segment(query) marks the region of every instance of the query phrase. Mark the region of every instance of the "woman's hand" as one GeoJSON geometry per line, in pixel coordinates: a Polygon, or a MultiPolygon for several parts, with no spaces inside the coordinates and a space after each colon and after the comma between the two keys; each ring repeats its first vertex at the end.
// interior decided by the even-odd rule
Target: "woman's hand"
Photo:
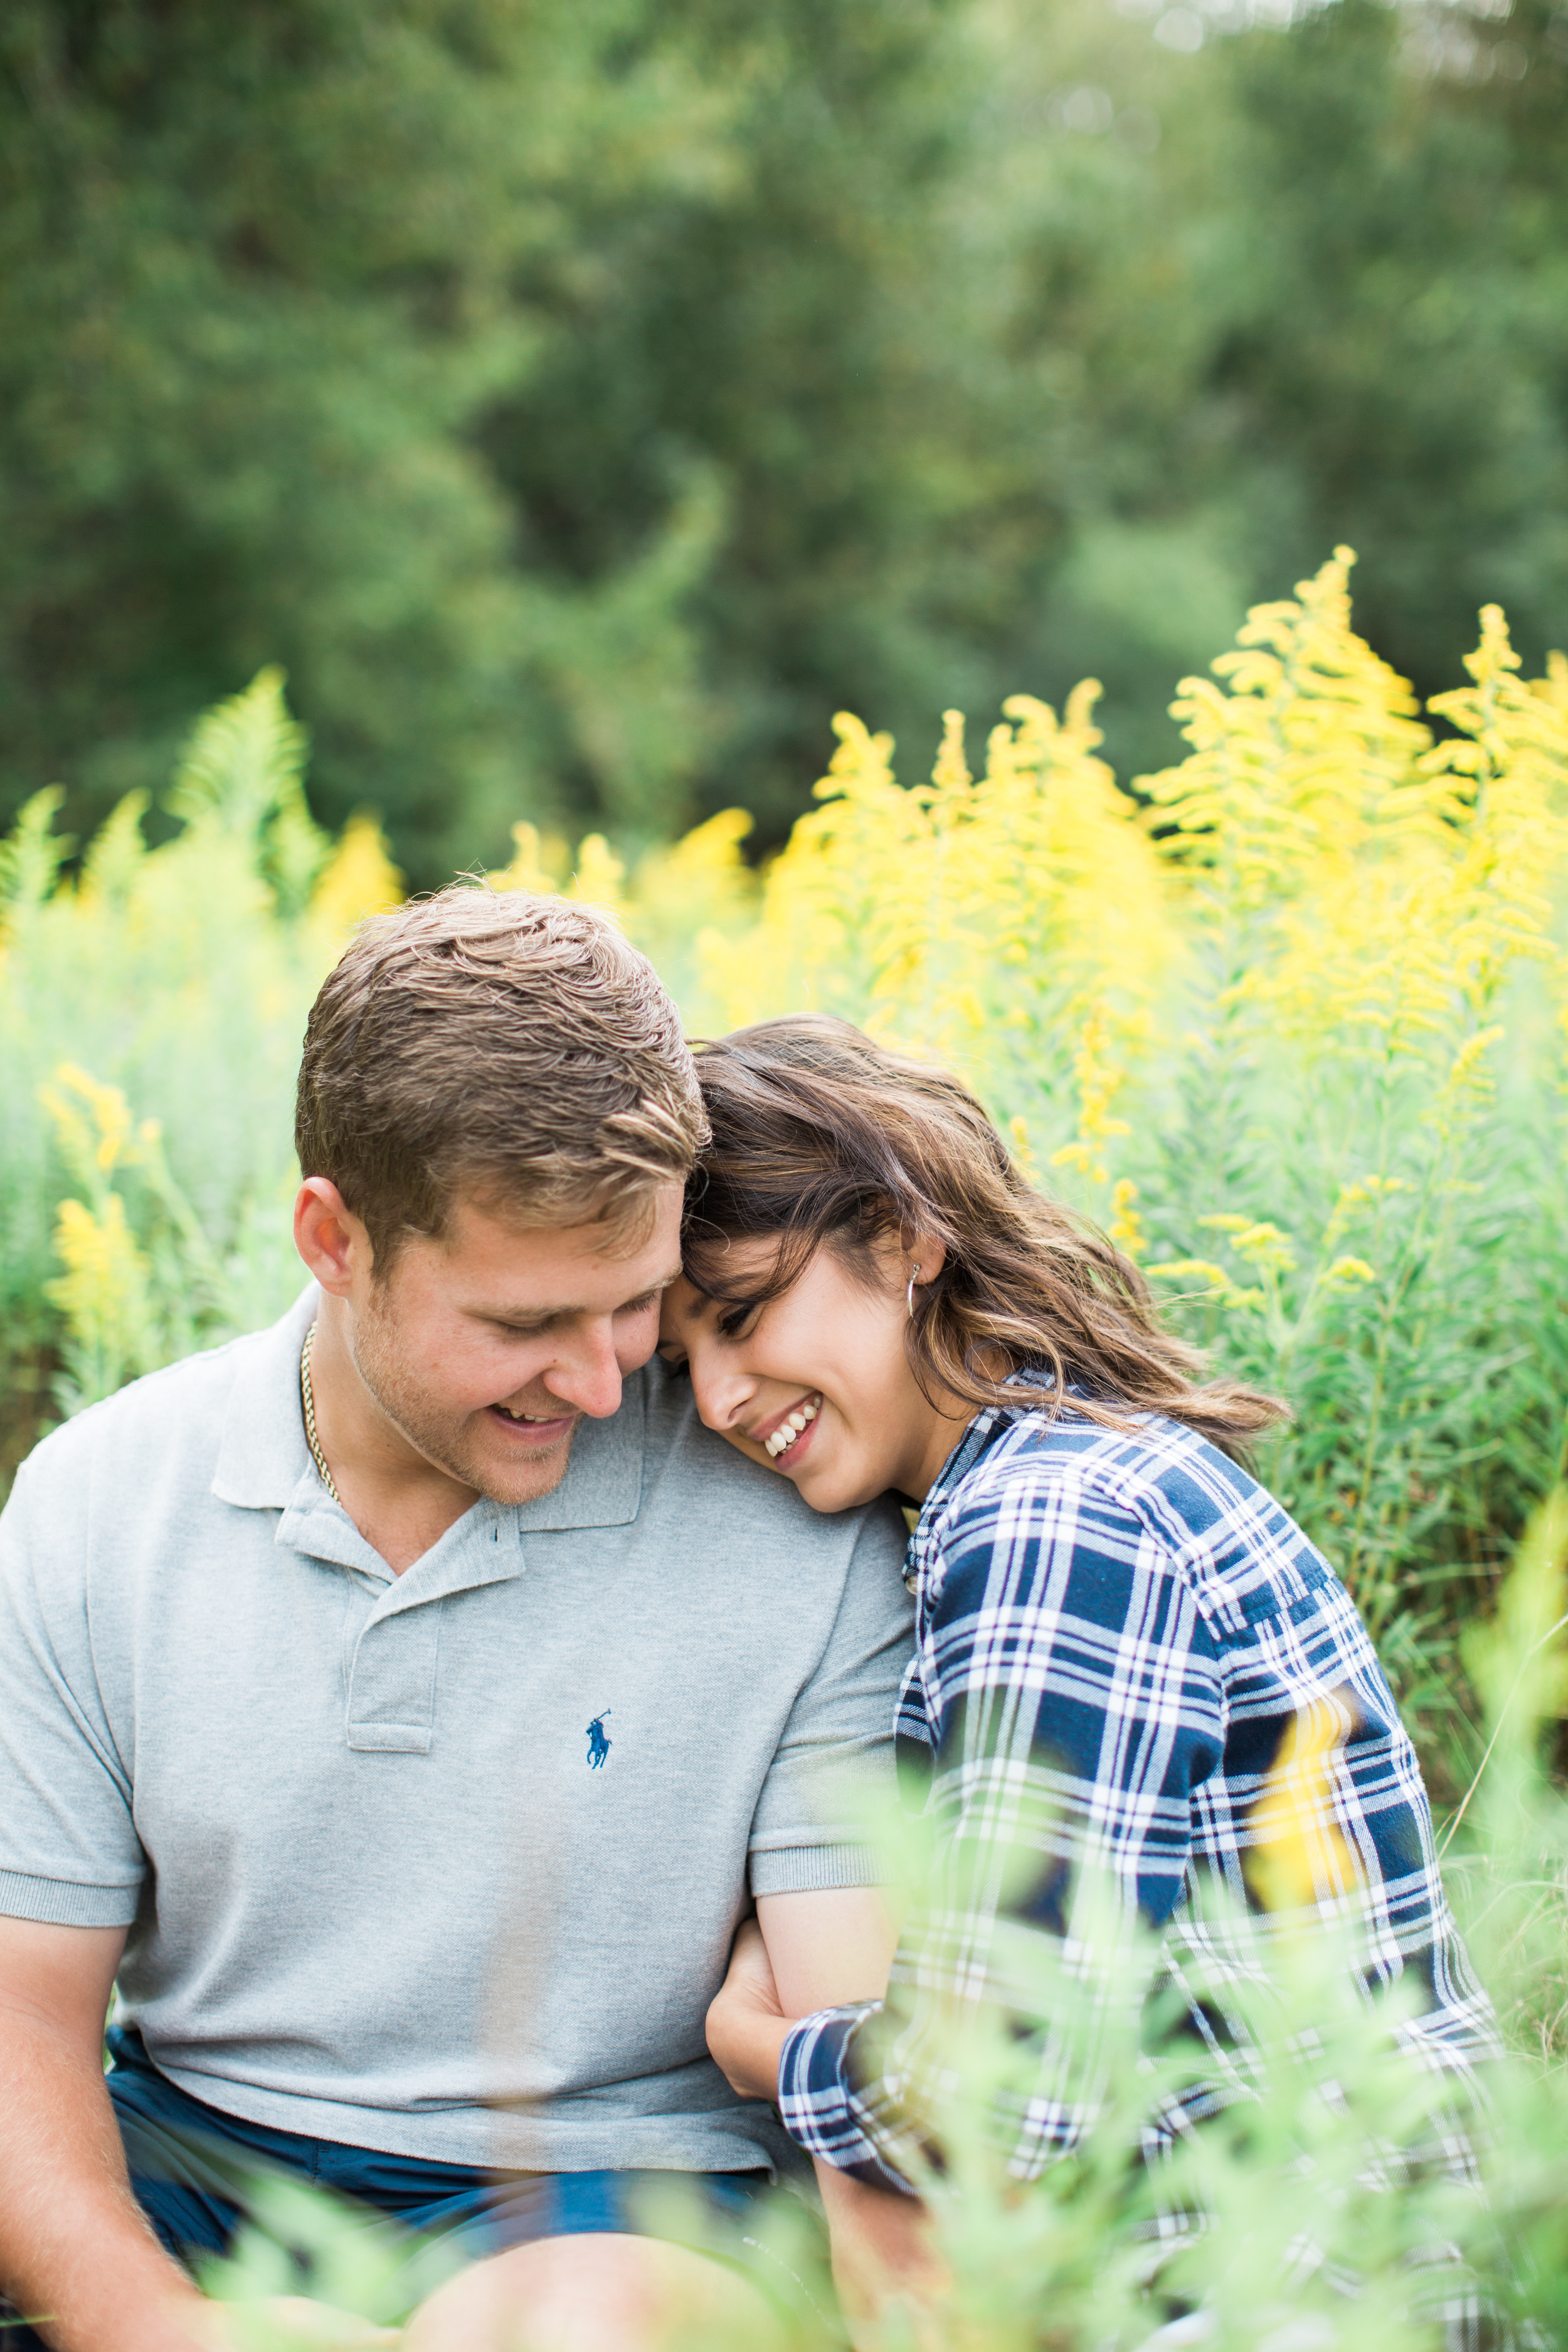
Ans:
{"type": "Polygon", "coordinates": [[[748,1918],[736,1934],[727,1977],[706,2013],[708,2048],[733,2090],[743,2097],[773,2100],[776,2095],[779,2064],[784,2041],[793,2021],[783,2012],[763,1935],[755,1918],[748,1918]]]}

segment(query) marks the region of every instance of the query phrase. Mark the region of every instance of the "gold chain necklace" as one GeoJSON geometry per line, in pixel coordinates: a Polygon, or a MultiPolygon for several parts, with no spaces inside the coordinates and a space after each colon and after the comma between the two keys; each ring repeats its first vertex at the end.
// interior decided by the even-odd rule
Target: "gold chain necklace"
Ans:
{"type": "Polygon", "coordinates": [[[330,1496],[342,1509],[342,1504],[319,1441],[310,1367],[316,1324],[313,1320],[305,1336],[300,1356],[300,1371],[301,1402],[306,1433],[310,1448],[315,1465],[330,1496]]]}

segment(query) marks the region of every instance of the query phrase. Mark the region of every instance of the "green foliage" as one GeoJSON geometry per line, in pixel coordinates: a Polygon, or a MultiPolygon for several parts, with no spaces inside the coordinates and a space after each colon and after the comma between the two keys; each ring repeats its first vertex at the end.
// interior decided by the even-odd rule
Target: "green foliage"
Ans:
{"type": "MultiPolygon", "coordinates": [[[[867,534],[928,503],[929,438],[909,436],[942,370],[916,330],[912,296],[945,127],[941,7],[643,5],[643,0],[406,0],[249,7],[238,18],[134,0],[20,0],[0,32],[0,658],[8,778],[68,776],[71,806],[89,826],[129,788],[154,789],[189,712],[270,658],[286,662],[314,737],[319,807],[336,824],[363,800],[385,809],[423,880],[497,852],[517,811],[574,808],[645,839],[670,831],[700,770],[804,725],[780,672],[805,663],[813,686],[867,534]]],[[[865,631],[880,675],[907,601],[890,549],[874,558],[865,631]]]]}
{"type": "MultiPolygon", "coordinates": [[[[0,1062],[8,1106],[0,1170],[0,1319],[9,1405],[0,1453],[7,1471],[36,1433],[54,1391],[68,1410],[110,1392],[128,1377],[280,1312],[301,1280],[288,1233],[293,1079],[306,1010],[338,934],[307,909],[303,887],[327,847],[304,813],[300,782],[304,741],[283,707],[279,677],[264,672],[247,691],[208,715],[194,731],[174,784],[183,829],[155,850],[144,841],[145,796],[129,794],[92,839],[75,881],[58,878],[64,843],[50,832],[58,795],[37,795],[0,853],[6,900],[0,939],[0,1062]]],[[[330,867],[321,879],[328,900],[339,897],[330,867]]]]}

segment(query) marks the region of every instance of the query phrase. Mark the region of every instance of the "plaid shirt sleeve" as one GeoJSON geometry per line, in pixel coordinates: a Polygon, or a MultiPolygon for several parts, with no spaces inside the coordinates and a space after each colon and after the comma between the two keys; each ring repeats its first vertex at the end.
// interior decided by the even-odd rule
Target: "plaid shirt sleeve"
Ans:
{"type": "MultiPolygon", "coordinates": [[[[921,1581],[917,1646],[901,1728],[909,1735],[921,1700],[931,1748],[932,1878],[900,1943],[887,2001],[822,2012],[795,2026],[782,2052],[778,2105],[788,2130],[811,2153],[873,2184],[901,2189],[911,2153],[941,2151],[940,2119],[954,2097],[953,2022],[994,2003],[1028,2032],[1040,2059],[1027,2091],[1006,2095],[992,2120],[1015,2178],[1030,2179],[1075,2147],[1096,2111],[1081,2011],[1070,2036],[1037,2012],[1030,1944],[1064,1936],[1072,1874],[1087,1866],[1152,1929],[1180,1942],[1197,1873],[1211,1871],[1239,1895],[1248,1821],[1292,1722],[1335,1690],[1366,1694],[1349,1759],[1336,1759],[1331,1806],[1360,1877],[1354,1902],[1384,1958],[1370,1975],[1386,1982],[1406,1958],[1454,1988],[1455,2004],[1484,2014],[1440,1895],[1420,1774],[1363,1625],[1337,1580],[1273,1498],[1188,1432],[1163,1423],[1131,1436],[1079,1426],[1059,1435],[1003,1414],[968,1445],[915,1547],[921,1581]]],[[[1215,2103],[1194,2092],[1188,2121],[1215,2103]]],[[[1342,1899],[1321,1906],[1342,1924],[1342,1899]]]]}
{"type": "MultiPolygon", "coordinates": [[[[1182,1890],[1191,1847],[1191,1789],[1212,1770],[1224,1745],[1224,1699],[1211,1640],[1167,1553],[1122,1505],[1049,1461],[967,1481],[941,1530],[939,1557],[922,1598],[921,1673],[934,1757],[931,1804],[936,1880],[900,1942],[891,2002],[822,2013],[796,2027],[784,2046],[779,2103],[786,2127],[811,2152],[878,2185],[903,2187],[895,2151],[932,2136],[919,2118],[940,2113],[952,2008],[1016,1993],[996,1937],[1009,1861],[1026,1843],[1046,1859],[1028,1893],[1027,1924],[1060,1935],[1070,1865],[1097,1862],[1153,1925],[1163,1925],[1182,1890]],[[888,2051],[885,2028],[897,2015],[904,2028],[888,2051]]],[[[1088,2121],[1078,2100],[1046,2095],[1019,2124],[1031,2146],[1026,2168],[1069,2149],[1088,2121]]]]}

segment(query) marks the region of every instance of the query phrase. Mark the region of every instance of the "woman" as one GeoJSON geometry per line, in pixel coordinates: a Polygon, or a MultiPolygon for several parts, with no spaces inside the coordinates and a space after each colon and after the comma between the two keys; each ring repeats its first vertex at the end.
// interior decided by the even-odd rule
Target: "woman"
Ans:
{"type": "MultiPolygon", "coordinates": [[[[1110,1243],[1026,1184],[975,1098],[951,1075],[900,1058],[840,1021],[801,1016],[766,1023],[702,1049],[698,1061],[712,1139],[689,1192],[682,1278],[667,1298],[661,1351],[689,1368],[701,1419],[821,1511],[839,1511],[891,1489],[920,1507],[910,1554],[918,1623],[900,1726],[928,1752],[935,1889],[901,1941],[889,2000],[792,2021],[779,2016],[754,1940],[743,1938],[709,2022],[712,2051],[736,2087],[776,2101],[800,2145],[861,2182],[896,2190],[942,2142],[942,2067],[955,2017],[989,2000],[1018,2012],[1019,1935],[1060,1936],[1085,1858],[1163,1940],[1162,1959],[1179,1983],[1206,1962],[1193,1921],[1211,1880],[1253,1906],[1290,1904],[1294,1927],[1354,1919],[1369,1984],[1416,1978],[1423,2011],[1397,2030],[1429,2065],[1463,2076],[1492,2045],[1489,2017],[1444,1902],[1420,1769],[1365,1630],[1342,1584],[1283,1509],[1242,1467],[1242,1449],[1285,1409],[1239,1382],[1205,1379],[1195,1352],[1161,1328],[1142,1276],[1110,1243]],[[1311,1757],[1320,1785],[1279,1875],[1269,1792],[1291,1758],[1311,1757]],[[1022,1878],[999,1860],[1022,1843],[1037,1859],[1022,1878]]],[[[1030,2179],[1074,2147],[1090,2116],[1049,2019],[1033,2017],[1039,2076],[996,2096],[989,2125],[1013,2178],[1030,2179]]],[[[1190,2025],[1215,2065],[1160,2118],[1153,2141],[1178,2137],[1237,2081],[1236,2022],[1194,1991],[1190,2025]]]]}

